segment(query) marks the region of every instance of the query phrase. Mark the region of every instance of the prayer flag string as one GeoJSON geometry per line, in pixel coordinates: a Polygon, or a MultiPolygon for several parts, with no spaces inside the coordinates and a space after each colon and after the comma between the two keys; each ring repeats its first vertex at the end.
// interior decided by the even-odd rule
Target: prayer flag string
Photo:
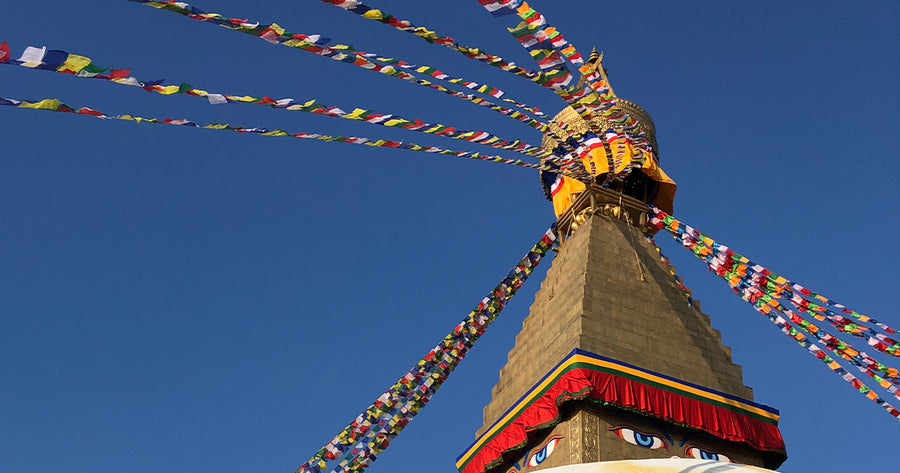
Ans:
{"type": "MultiPolygon", "coordinates": [[[[369,19],[382,22],[400,30],[415,34],[432,43],[439,44],[455,49],[475,59],[483,60],[488,63],[507,70],[501,58],[488,55],[482,51],[475,57],[469,54],[474,49],[458,45],[454,39],[447,36],[440,36],[424,27],[417,27],[407,20],[401,20],[384,13],[380,10],[369,7],[356,0],[321,0],[328,3],[369,19]]],[[[585,64],[580,55],[570,44],[569,46],[561,34],[552,27],[548,27],[544,30],[539,31],[541,38],[549,40],[553,47],[562,48],[567,59],[579,64],[585,64]]],[[[560,157],[580,147],[579,143],[587,137],[580,135],[575,136],[570,135],[574,142],[558,135],[566,129],[566,125],[554,124],[557,126],[544,131],[554,137],[560,145],[556,154],[560,157]]],[[[524,74],[517,70],[518,74],[555,89],[555,82],[550,80],[544,81],[544,74],[524,74]]],[[[642,159],[627,162],[627,167],[618,169],[617,175],[623,176],[642,164],[642,159]]],[[[624,147],[618,147],[616,156],[621,162],[624,155],[624,147]]],[[[570,74],[565,80],[568,84],[572,78],[570,74]]],[[[581,180],[585,181],[590,180],[589,176],[585,176],[581,180]]],[[[539,63],[542,67],[546,67],[548,62],[539,63]]],[[[525,38],[517,36],[524,45],[525,38]]],[[[607,114],[614,119],[619,115],[607,114]]],[[[573,161],[572,157],[564,160],[573,161]]],[[[643,156],[643,152],[638,155],[643,156]]],[[[536,43],[532,42],[529,46],[536,43]]]]}
{"type": "MultiPolygon", "coordinates": [[[[403,79],[481,104],[484,99],[448,89],[428,81],[418,79],[409,73],[399,70],[392,65],[382,66],[372,61],[363,53],[358,53],[352,46],[338,45],[331,47],[321,43],[323,39],[319,36],[290,33],[277,24],[261,25],[257,22],[251,23],[244,19],[228,18],[216,13],[207,13],[184,2],[169,1],[129,0],[138,3],[180,14],[196,20],[209,22],[233,30],[256,36],[274,44],[280,44],[289,46],[319,55],[403,79]]],[[[557,91],[558,77],[550,77],[543,83],[557,91]]],[[[509,109],[491,105],[491,109],[508,115],[514,112],[509,109]]],[[[647,154],[640,150],[640,146],[635,146],[639,150],[636,165],[640,165],[647,154]]],[[[627,114],[610,112],[606,118],[615,121],[620,115],[627,118],[627,114]]],[[[562,154],[568,153],[571,149],[565,144],[558,149],[562,154]]],[[[556,134],[556,130],[545,126],[541,129],[546,133],[556,134]]],[[[593,93],[593,89],[585,88],[584,92],[593,93]]],[[[555,153],[546,152],[545,156],[549,157],[555,153]]],[[[529,155],[538,156],[538,152],[529,155]]],[[[575,94],[576,99],[582,96],[575,94]]]]}
{"type": "MultiPolygon", "coordinates": [[[[837,320],[809,310],[807,303],[794,294],[788,294],[790,281],[735,253],[723,245],[718,244],[707,236],[658,210],[661,221],[668,230],[678,232],[675,236],[683,245],[691,249],[697,257],[707,262],[711,269],[728,282],[736,292],[741,293],[745,290],[751,291],[750,295],[762,299],[774,308],[781,308],[778,298],[790,301],[801,312],[810,312],[816,320],[827,321],[838,330],[864,338],[861,329],[855,334],[837,320]]],[[[823,343],[843,351],[849,361],[856,360],[889,376],[893,384],[900,384],[897,374],[897,370],[881,364],[864,353],[857,352],[849,345],[819,329],[814,325],[792,312],[784,309],[794,322],[807,329],[823,343]]],[[[880,347],[875,345],[880,339],[869,337],[869,344],[882,352],[895,355],[896,349],[880,342],[880,347]]]]}
{"type": "MultiPolygon", "coordinates": [[[[452,77],[433,67],[418,65],[394,58],[387,58],[371,53],[356,51],[358,55],[386,65],[399,67],[408,71],[413,71],[476,91],[496,98],[494,91],[503,92],[495,88],[457,77],[452,77]]],[[[423,85],[427,84],[432,88],[471,102],[477,105],[484,106],[515,119],[543,133],[550,131],[550,123],[529,114],[511,109],[477,96],[445,88],[427,81],[418,80],[416,84],[423,85]]],[[[536,108],[522,104],[521,108],[535,115],[540,116],[544,113],[536,113],[536,108]]]]}
{"type": "MultiPolygon", "coordinates": [[[[353,0],[322,0],[323,2],[334,5],[368,19],[378,21],[402,31],[417,35],[430,43],[441,45],[457,51],[472,59],[480,61],[540,84],[553,88],[560,86],[568,86],[572,80],[571,75],[565,77],[562,71],[536,72],[524,69],[495,55],[487,53],[479,48],[460,45],[452,37],[441,35],[425,27],[414,25],[411,21],[397,18],[380,10],[364,5],[361,1],[353,0]]],[[[500,11],[480,0],[479,1],[496,16],[515,12],[508,10],[500,11]]],[[[561,39],[561,35],[552,29],[549,36],[555,39],[561,39]]],[[[573,49],[573,61],[580,57],[573,49]]]]}
{"type": "Polygon", "coordinates": [[[169,119],[145,118],[129,114],[111,115],[86,107],[74,108],[56,99],[24,100],[0,97],[0,106],[8,106],[25,109],[42,110],[93,116],[97,118],[123,120],[141,123],[175,125],[214,130],[225,130],[241,133],[249,133],[265,136],[288,137],[380,147],[393,148],[474,159],[540,170],[554,170],[556,167],[505,158],[497,155],[485,155],[474,152],[458,151],[437,147],[386,139],[373,139],[362,137],[325,135],[312,133],[298,132],[291,133],[281,129],[251,128],[215,123],[203,125],[184,119],[169,119]]]}
{"type": "Polygon", "coordinates": [[[472,311],[411,369],[313,456],[297,469],[294,473],[319,473],[331,467],[331,473],[358,473],[366,469],[403,429],[430,399],[518,290],[556,241],[555,224],[540,239],[509,273],[472,311]]]}
{"type": "MultiPolygon", "coordinates": [[[[524,69],[509,62],[498,56],[487,53],[479,48],[460,45],[452,37],[439,35],[434,31],[422,26],[417,26],[406,20],[397,18],[380,10],[364,5],[361,1],[353,0],[320,0],[326,3],[336,6],[367,19],[374,20],[393,27],[398,30],[413,34],[432,44],[438,44],[461,53],[468,57],[531,80],[542,77],[540,73],[524,69]]],[[[478,90],[496,97],[500,97],[505,93],[501,90],[490,88],[494,90],[484,91],[478,90]]],[[[526,106],[508,98],[503,100],[524,108],[526,106]]],[[[544,115],[535,107],[527,109],[540,116],[544,115]]],[[[487,88],[490,86],[481,86],[487,88]]]]}
{"type": "MultiPolygon", "coordinates": [[[[272,44],[280,44],[338,61],[354,65],[365,69],[401,79],[483,106],[545,132],[547,124],[525,113],[501,106],[481,97],[454,90],[418,77],[395,67],[388,58],[383,60],[389,65],[378,64],[380,56],[375,54],[360,52],[348,45],[326,45],[330,40],[319,35],[296,34],[287,31],[276,23],[261,25],[257,22],[251,23],[245,19],[229,18],[217,13],[207,13],[184,2],[141,0],[128,0],[156,8],[180,14],[192,19],[210,23],[261,38],[272,44]]],[[[403,62],[401,69],[417,70],[421,67],[425,71],[437,69],[403,62]]],[[[458,82],[467,84],[471,82],[460,78],[458,82]]]]}
{"type": "MultiPolygon", "coordinates": [[[[779,327],[781,331],[792,338],[861,393],[884,409],[894,417],[900,417],[900,412],[869,387],[854,376],[837,360],[844,359],[871,378],[881,387],[900,400],[900,391],[896,386],[900,377],[896,368],[885,365],[821,329],[780,303],[779,299],[789,300],[801,313],[809,311],[804,305],[803,298],[792,292],[795,284],[738,254],[655,207],[651,207],[650,224],[670,232],[681,245],[691,250],[694,255],[707,263],[708,267],[727,282],[737,294],[779,327]],[[809,335],[829,352],[835,354],[834,359],[808,339],[803,332],[809,335]],[[799,330],[789,323],[795,323],[799,330]]],[[[896,348],[877,338],[870,338],[869,344],[885,352],[893,355],[896,348]]],[[[819,320],[828,320],[837,328],[841,324],[813,311],[813,316],[819,320]]],[[[877,323],[870,318],[863,316],[870,323],[877,323]]]]}
{"type": "MultiPolygon", "coordinates": [[[[383,23],[402,31],[416,35],[431,43],[441,45],[457,51],[472,59],[477,60],[527,79],[531,81],[554,89],[561,81],[565,81],[566,86],[571,80],[571,75],[567,79],[561,78],[555,73],[548,75],[541,72],[529,71],[504,60],[498,56],[489,54],[478,48],[460,45],[452,37],[440,35],[425,27],[413,25],[409,20],[399,19],[378,9],[372,8],[356,0],[321,0],[325,3],[334,5],[365,18],[383,23]]],[[[556,137],[557,131],[563,131],[568,128],[565,124],[554,123],[557,128],[552,128],[548,131],[565,147],[567,147],[565,138],[556,137]]],[[[556,40],[561,40],[562,36],[553,29],[551,37],[556,40]]],[[[571,59],[576,60],[581,57],[571,48],[574,53],[571,59]]]]}
{"type": "Polygon", "coordinates": [[[142,81],[132,76],[128,76],[130,69],[109,69],[94,65],[89,58],[59,50],[49,50],[45,47],[39,48],[28,46],[18,60],[0,60],[0,64],[18,65],[26,68],[48,70],[69,74],[79,77],[101,79],[124,85],[137,86],[149,92],[155,92],[163,95],[180,94],[197,97],[206,97],[211,104],[236,103],[245,103],[266,105],[275,108],[311,113],[366,122],[383,126],[401,128],[422,133],[438,135],[516,152],[535,157],[551,157],[553,152],[529,145],[519,140],[507,141],[487,132],[460,130],[447,125],[427,123],[417,119],[409,120],[393,114],[382,114],[375,111],[356,108],[349,113],[337,107],[320,104],[314,100],[276,99],[267,96],[261,97],[218,93],[197,89],[187,83],[176,85],[164,85],[162,80],[142,81]]]}
{"type": "MultiPolygon", "coordinates": [[[[661,217],[666,225],[681,226],[682,239],[687,238],[697,243],[695,254],[709,262],[713,270],[722,277],[726,277],[733,288],[751,284],[759,288],[767,295],[787,300],[801,312],[809,312],[819,321],[827,320],[835,329],[867,340],[868,344],[879,351],[895,356],[900,356],[900,342],[890,338],[886,334],[897,333],[894,329],[867,316],[859,313],[811,291],[800,285],[774,273],[723,245],[717,243],[709,237],[669,216],[661,217]],[[874,327],[854,323],[833,311],[810,300],[813,298],[837,308],[841,308],[842,312],[850,315],[861,322],[874,325],[874,327]]],[[[666,214],[656,209],[662,215],[666,214]]]]}

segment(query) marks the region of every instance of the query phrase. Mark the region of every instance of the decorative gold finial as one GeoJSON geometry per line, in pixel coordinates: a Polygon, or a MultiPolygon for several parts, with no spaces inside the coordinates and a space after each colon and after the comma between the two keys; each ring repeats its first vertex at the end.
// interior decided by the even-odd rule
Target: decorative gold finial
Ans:
{"type": "Polygon", "coordinates": [[[615,97],[616,95],[611,85],[607,75],[607,70],[603,67],[602,63],[604,54],[601,52],[597,52],[596,48],[595,46],[589,58],[593,65],[596,71],[600,74],[602,79],[608,88],[611,95],[615,97]]]}
{"type": "MultiPolygon", "coordinates": [[[[602,79],[609,89],[610,94],[615,97],[616,95],[609,82],[606,69],[602,66],[603,56],[604,56],[603,52],[598,52],[596,46],[594,46],[592,51],[589,56],[587,63],[593,67],[601,76],[602,79]]],[[[578,84],[578,88],[584,87],[585,79],[583,75],[578,84]]]]}
{"type": "Polygon", "coordinates": [[[597,51],[596,46],[594,46],[592,52],[590,53],[588,62],[591,63],[595,63],[600,59],[601,59],[602,55],[597,51]]]}

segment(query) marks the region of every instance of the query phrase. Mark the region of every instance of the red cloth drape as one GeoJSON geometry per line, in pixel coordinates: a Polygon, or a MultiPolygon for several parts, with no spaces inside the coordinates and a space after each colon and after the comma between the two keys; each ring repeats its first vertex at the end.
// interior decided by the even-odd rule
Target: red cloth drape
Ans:
{"type": "Polygon", "coordinates": [[[718,437],[732,441],[745,443],[758,450],[781,451],[785,449],[784,441],[776,424],[744,413],[618,375],[588,368],[575,368],[566,372],[540,396],[482,446],[460,469],[460,473],[479,473],[501,461],[503,454],[521,447],[526,443],[528,432],[554,424],[559,421],[559,405],[568,400],[579,399],[591,399],[626,409],[642,412],[649,416],[666,420],[704,431],[718,437]]]}

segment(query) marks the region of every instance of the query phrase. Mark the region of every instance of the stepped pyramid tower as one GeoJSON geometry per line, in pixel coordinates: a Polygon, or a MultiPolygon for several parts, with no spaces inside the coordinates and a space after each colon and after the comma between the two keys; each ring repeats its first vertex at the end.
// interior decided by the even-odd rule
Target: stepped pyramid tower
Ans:
{"type": "MultiPolygon", "coordinates": [[[[659,198],[659,182],[639,176],[629,182],[595,182],[567,195],[553,194],[562,244],[544,280],[484,410],[484,422],[476,434],[476,441],[458,458],[457,467],[463,473],[514,473],[552,468],[567,472],[634,471],[703,471],[724,461],[772,469],[778,467],[786,458],[775,409],[752,402],[753,390],[743,384],[741,370],[704,313],[639,227],[646,220],[647,204],[659,198]],[[621,466],[636,460],[643,465],[639,470],[621,466]]],[[[633,103],[619,98],[617,105],[637,119],[658,157],[654,125],[647,112],[633,103]]],[[[571,127],[588,127],[569,107],[555,117],[571,127]]],[[[590,59],[605,79],[600,56],[595,50],[590,59]]]]}

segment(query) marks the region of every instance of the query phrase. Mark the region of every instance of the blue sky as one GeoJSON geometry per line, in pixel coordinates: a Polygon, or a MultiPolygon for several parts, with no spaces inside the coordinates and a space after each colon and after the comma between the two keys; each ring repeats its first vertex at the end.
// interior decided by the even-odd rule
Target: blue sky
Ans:
{"type": "MultiPolygon", "coordinates": [[[[554,217],[533,170],[397,150],[150,125],[4,108],[0,110],[0,222],[0,302],[0,374],[0,470],[23,473],[63,469],[69,473],[116,471],[139,473],[293,471],[426,352],[481,299],[544,231],[554,217]]],[[[675,215],[775,271],[895,327],[900,323],[891,300],[896,270],[898,120],[898,6],[891,2],[745,2],[729,6],[707,2],[536,2],[532,4],[586,55],[594,44],[603,51],[615,91],[648,109],[656,123],[663,167],[679,184],[675,215]]],[[[16,56],[28,45],[67,50],[138,76],[234,94],[314,99],[343,108],[366,108],[540,143],[538,132],[490,111],[383,76],[127,1],[21,1],[5,6],[2,33],[16,56]]],[[[687,252],[662,235],[656,238],[720,330],[757,401],[780,409],[789,458],[783,472],[890,470],[897,444],[898,423],[849,387],[734,295],[687,252]]],[[[473,440],[482,410],[547,266],[538,271],[432,401],[369,471],[455,471],[453,460],[473,440]]],[[[474,145],[376,126],[249,105],[212,106],[195,97],[150,95],[136,88],[7,66],[0,68],[0,97],[55,99],[108,112],[398,139],[484,152],[474,145]]],[[[278,23],[293,32],[318,33],[367,51],[389,55],[493,85],[552,114],[564,104],[546,89],[320,2],[225,0],[195,5],[230,16],[278,23]]],[[[371,5],[525,65],[529,59],[501,25],[475,2],[380,1],[371,5]]]]}

